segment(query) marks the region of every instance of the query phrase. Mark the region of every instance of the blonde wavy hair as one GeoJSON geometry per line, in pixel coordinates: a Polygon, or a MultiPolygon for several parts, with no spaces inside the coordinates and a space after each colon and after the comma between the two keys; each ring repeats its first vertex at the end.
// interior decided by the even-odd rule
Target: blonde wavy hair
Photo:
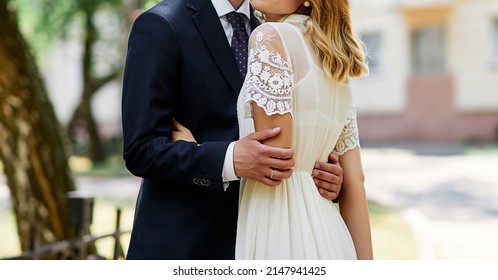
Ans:
{"type": "Polygon", "coordinates": [[[361,41],[353,35],[352,25],[350,13],[350,4],[349,0],[307,0],[312,4],[305,13],[309,15],[310,19],[307,23],[307,29],[306,33],[310,34],[313,45],[316,47],[322,60],[322,66],[326,74],[330,77],[340,82],[345,82],[348,77],[358,77],[368,73],[369,70],[366,61],[365,52],[361,41]]]}

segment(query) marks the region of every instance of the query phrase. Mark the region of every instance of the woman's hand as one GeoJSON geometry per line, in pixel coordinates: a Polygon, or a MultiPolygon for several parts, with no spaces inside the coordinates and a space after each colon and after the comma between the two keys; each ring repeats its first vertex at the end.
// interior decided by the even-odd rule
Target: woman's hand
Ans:
{"type": "Polygon", "coordinates": [[[190,130],[185,127],[178,122],[174,119],[173,120],[173,130],[172,139],[174,142],[180,140],[186,141],[189,142],[196,142],[196,141],[190,130]]]}

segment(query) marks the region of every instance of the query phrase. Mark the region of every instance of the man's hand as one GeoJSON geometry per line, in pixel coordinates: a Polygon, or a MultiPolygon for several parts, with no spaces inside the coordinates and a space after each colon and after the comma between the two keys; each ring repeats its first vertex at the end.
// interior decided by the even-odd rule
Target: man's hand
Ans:
{"type": "Polygon", "coordinates": [[[263,141],[274,137],[280,133],[280,128],[275,128],[253,133],[237,141],[234,147],[234,168],[236,176],[257,181],[269,186],[278,186],[282,180],[291,177],[295,162],[294,158],[294,149],[288,149],[273,147],[262,144],[263,141]]]}
{"type": "Polygon", "coordinates": [[[339,157],[337,153],[333,152],[329,154],[329,163],[316,163],[312,173],[313,178],[316,185],[320,194],[325,198],[332,200],[336,199],[339,195],[339,194],[343,180],[343,170],[339,162],[339,157]]]}

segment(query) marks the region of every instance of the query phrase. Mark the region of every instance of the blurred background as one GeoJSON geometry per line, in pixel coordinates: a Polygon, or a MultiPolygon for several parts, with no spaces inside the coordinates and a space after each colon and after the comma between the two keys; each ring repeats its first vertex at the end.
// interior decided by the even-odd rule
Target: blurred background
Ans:
{"type": "MultiPolygon", "coordinates": [[[[371,218],[375,259],[498,259],[498,0],[351,0],[353,23],[367,50],[370,76],[350,81],[356,105],[371,218]]],[[[140,179],[128,174],[122,161],[120,106],[122,73],[128,33],[137,14],[160,1],[130,0],[0,0],[0,258],[114,258],[121,259],[126,251],[140,179]]]]}

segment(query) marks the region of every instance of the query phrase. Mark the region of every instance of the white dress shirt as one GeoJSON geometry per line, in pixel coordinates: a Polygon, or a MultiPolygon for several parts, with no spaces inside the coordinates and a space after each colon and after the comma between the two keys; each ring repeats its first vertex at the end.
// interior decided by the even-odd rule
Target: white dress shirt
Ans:
{"type": "MultiPolygon", "coordinates": [[[[232,27],[226,18],[226,14],[235,11],[235,10],[228,0],[211,0],[212,3],[220,19],[223,28],[227,37],[228,42],[230,43],[232,39],[233,31],[232,27]]],[[[225,156],[224,164],[222,173],[222,177],[224,184],[225,191],[229,185],[229,181],[234,181],[239,179],[235,174],[233,162],[233,154],[235,142],[232,142],[228,147],[225,156]]],[[[249,0],[246,0],[236,11],[246,15],[245,21],[248,34],[250,33],[250,9],[249,0]]]]}

